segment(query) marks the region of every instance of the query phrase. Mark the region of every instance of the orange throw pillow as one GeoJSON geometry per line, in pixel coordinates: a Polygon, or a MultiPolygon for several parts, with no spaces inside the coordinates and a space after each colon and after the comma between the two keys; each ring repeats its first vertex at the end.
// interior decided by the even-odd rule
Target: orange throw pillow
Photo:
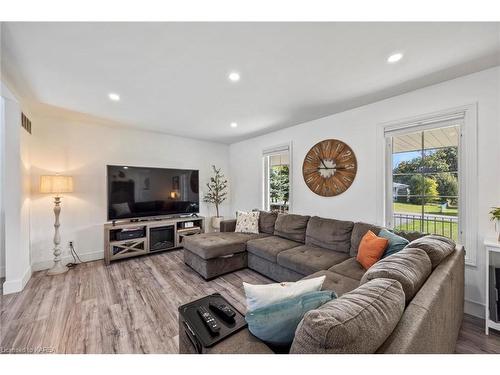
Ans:
{"type": "Polygon", "coordinates": [[[379,260],[380,260],[384,252],[388,245],[388,240],[384,238],[376,236],[372,231],[368,231],[363,237],[360,242],[356,259],[365,269],[369,269],[373,265],[379,260]]]}

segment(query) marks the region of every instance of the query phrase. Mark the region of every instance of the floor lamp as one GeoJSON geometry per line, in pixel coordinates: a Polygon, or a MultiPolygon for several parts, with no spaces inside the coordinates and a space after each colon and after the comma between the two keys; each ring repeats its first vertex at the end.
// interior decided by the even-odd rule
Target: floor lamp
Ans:
{"type": "Polygon", "coordinates": [[[60,242],[61,242],[59,230],[60,224],[59,219],[61,208],[61,199],[60,194],[73,192],[73,179],[71,176],[53,175],[45,175],[40,177],[40,193],[54,194],[54,207],[55,221],[54,225],[55,231],[53,242],[54,242],[54,247],[53,251],[54,257],[54,264],[52,268],[48,270],[47,275],[55,275],[67,272],[69,268],[62,264],[60,256],[62,252],[60,248],[60,242]]]}

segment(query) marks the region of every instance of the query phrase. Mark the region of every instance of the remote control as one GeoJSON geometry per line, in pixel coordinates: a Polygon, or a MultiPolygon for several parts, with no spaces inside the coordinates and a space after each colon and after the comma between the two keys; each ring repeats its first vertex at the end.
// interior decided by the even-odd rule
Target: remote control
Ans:
{"type": "Polygon", "coordinates": [[[217,323],[214,317],[210,313],[204,306],[200,306],[197,310],[198,313],[205,324],[209,330],[211,334],[216,334],[220,331],[220,327],[217,323]]]}
{"type": "Polygon", "coordinates": [[[210,302],[209,307],[214,311],[223,319],[229,322],[233,322],[236,314],[235,313],[228,305],[222,303],[218,303],[210,302]]]}

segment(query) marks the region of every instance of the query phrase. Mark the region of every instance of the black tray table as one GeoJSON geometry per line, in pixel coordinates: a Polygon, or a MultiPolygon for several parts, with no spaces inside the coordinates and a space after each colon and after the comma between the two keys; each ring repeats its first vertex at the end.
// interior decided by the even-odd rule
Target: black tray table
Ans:
{"type": "Polygon", "coordinates": [[[180,327],[183,327],[188,337],[198,353],[201,353],[203,348],[207,348],[212,346],[247,326],[244,315],[242,314],[223,297],[218,292],[178,307],[180,323],[180,327]],[[210,312],[216,320],[220,327],[220,331],[216,335],[212,335],[202,320],[197,311],[199,306],[205,306],[210,312]],[[216,312],[209,308],[209,302],[222,303],[227,305],[237,313],[234,318],[234,322],[227,322],[220,317],[216,312]]]}

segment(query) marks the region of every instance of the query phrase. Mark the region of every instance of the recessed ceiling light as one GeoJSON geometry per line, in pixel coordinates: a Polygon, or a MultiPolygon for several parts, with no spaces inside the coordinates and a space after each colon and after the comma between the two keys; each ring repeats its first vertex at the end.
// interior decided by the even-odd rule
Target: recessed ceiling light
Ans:
{"type": "Polygon", "coordinates": [[[231,122],[230,126],[233,128],[235,128],[239,125],[235,122],[231,122]]]}
{"type": "Polygon", "coordinates": [[[228,76],[229,80],[233,82],[238,82],[240,79],[240,74],[237,72],[231,72],[228,76]]]}
{"type": "Polygon", "coordinates": [[[108,96],[110,100],[114,101],[118,101],[120,100],[120,96],[118,94],[114,93],[109,93],[108,96]]]}
{"type": "Polygon", "coordinates": [[[403,53],[398,52],[391,55],[387,58],[387,62],[390,63],[395,63],[399,61],[403,58],[403,53]]]}

